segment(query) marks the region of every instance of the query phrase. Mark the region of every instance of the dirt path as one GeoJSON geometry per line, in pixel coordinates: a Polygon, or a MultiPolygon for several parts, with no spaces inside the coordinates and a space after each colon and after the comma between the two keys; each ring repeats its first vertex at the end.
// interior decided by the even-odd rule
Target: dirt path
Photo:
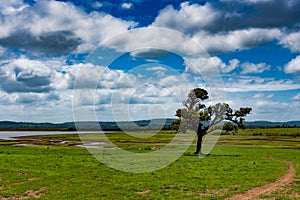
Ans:
{"type": "Polygon", "coordinates": [[[259,199],[257,198],[261,195],[267,195],[278,189],[279,187],[284,186],[292,182],[294,182],[293,181],[295,174],[295,169],[293,166],[292,162],[284,162],[287,164],[288,168],[288,172],[283,176],[276,181],[276,182],[265,185],[261,187],[257,187],[250,190],[245,193],[235,195],[227,199],[228,200],[246,200],[259,199]]]}

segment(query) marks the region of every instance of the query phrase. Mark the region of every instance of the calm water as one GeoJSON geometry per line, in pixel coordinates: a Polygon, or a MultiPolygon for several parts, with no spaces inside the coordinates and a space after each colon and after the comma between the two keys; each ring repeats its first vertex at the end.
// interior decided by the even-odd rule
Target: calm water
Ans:
{"type": "MultiPolygon", "coordinates": [[[[0,139],[5,140],[13,140],[15,139],[10,137],[24,136],[41,135],[46,135],[63,134],[78,134],[78,132],[72,132],[54,131],[0,131],[0,139]]],[[[82,133],[91,133],[89,132],[79,132],[82,133]]]]}

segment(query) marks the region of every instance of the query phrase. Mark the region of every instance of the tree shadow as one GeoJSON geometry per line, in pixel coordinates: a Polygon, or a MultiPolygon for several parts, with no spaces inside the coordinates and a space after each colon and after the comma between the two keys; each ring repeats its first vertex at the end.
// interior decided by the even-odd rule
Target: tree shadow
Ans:
{"type": "Polygon", "coordinates": [[[193,156],[208,157],[240,157],[243,155],[237,154],[200,154],[188,152],[187,152],[182,155],[184,156],[193,156]]]}

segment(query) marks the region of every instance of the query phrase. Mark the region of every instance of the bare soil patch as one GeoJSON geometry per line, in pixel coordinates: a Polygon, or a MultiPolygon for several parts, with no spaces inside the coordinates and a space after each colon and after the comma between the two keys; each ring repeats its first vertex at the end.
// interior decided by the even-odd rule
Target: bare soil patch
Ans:
{"type": "Polygon", "coordinates": [[[240,199],[246,200],[259,199],[257,198],[261,195],[268,195],[275,191],[280,187],[284,186],[293,182],[295,174],[295,169],[292,162],[284,162],[286,163],[288,168],[288,172],[283,176],[273,183],[268,184],[261,187],[257,187],[250,190],[245,193],[235,195],[227,199],[228,200],[242,200],[240,199]]]}

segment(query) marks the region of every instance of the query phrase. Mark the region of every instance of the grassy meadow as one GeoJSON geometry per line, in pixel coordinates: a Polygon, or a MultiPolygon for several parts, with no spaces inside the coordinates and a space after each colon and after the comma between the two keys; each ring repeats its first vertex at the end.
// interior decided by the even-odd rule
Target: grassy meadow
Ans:
{"type": "MultiPolygon", "coordinates": [[[[292,162],[296,170],[296,175],[293,182],[267,195],[262,195],[261,198],[282,199],[300,199],[300,128],[287,128],[285,129],[252,129],[240,130],[236,133],[225,133],[220,138],[218,143],[210,154],[203,159],[193,155],[195,146],[191,146],[182,156],[169,166],[153,172],[136,174],[117,171],[106,166],[93,157],[86,149],[76,146],[81,144],[78,135],[55,135],[24,137],[17,141],[0,141],[0,199],[135,199],[226,199],[236,194],[243,193],[255,187],[262,186],[275,181],[287,172],[287,166],[283,161],[292,162]]],[[[131,151],[147,153],[163,146],[171,140],[176,134],[171,131],[163,131],[150,138],[135,138],[123,133],[111,133],[107,134],[111,141],[122,148],[131,151]]],[[[89,134],[85,137],[93,141],[93,134],[89,134]]]]}

